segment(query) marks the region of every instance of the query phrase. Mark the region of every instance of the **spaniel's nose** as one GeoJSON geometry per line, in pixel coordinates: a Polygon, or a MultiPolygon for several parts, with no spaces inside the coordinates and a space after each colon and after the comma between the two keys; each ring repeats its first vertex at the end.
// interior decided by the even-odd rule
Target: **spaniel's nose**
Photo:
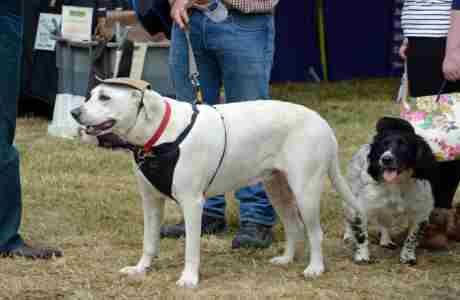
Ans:
{"type": "Polygon", "coordinates": [[[389,166],[393,164],[394,162],[394,158],[392,156],[386,155],[381,158],[381,162],[383,166],[389,166]]]}
{"type": "Polygon", "coordinates": [[[80,107],[78,107],[74,109],[70,112],[73,118],[78,121],[80,117],[82,112],[80,107]]]}

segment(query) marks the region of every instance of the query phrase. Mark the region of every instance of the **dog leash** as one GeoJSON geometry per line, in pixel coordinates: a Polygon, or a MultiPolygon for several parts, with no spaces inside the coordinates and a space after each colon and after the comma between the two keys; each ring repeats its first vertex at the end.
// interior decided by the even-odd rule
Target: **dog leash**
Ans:
{"type": "MultiPolygon", "coordinates": [[[[199,80],[199,73],[191,42],[189,28],[184,30],[188,46],[189,68],[189,78],[193,88],[194,92],[194,104],[204,104],[201,90],[201,86],[199,80]]],[[[213,107],[219,115],[224,129],[224,144],[221,156],[220,157],[219,162],[204,192],[205,195],[206,192],[214,181],[221,167],[226,153],[227,145],[227,129],[224,117],[217,109],[214,105],[213,107]]]]}
{"type": "Polygon", "coordinates": [[[184,31],[186,38],[188,46],[189,68],[189,78],[193,88],[194,92],[194,104],[203,103],[203,101],[199,79],[199,73],[190,38],[190,33],[189,29],[185,29],[184,31]]]}

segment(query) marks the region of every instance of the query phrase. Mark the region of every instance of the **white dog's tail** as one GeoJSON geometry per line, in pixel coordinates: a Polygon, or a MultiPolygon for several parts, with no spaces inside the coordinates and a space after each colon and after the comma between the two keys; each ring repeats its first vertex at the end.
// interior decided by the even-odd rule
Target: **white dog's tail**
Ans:
{"type": "Polygon", "coordinates": [[[333,158],[330,162],[328,173],[333,186],[336,190],[344,199],[347,205],[352,209],[357,212],[361,212],[361,208],[357,206],[357,201],[349,186],[347,182],[343,176],[340,169],[339,161],[337,152],[336,151],[333,158]]]}

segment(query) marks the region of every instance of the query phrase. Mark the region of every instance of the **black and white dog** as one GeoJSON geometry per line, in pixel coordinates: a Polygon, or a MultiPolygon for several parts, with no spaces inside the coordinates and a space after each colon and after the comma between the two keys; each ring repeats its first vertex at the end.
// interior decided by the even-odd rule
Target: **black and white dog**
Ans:
{"type": "MultiPolygon", "coordinates": [[[[354,259],[358,262],[369,262],[368,237],[367,232],[353,235],[353,230],[360,225],[355,223],[371,221],[377,223],[380,236],[380,246],[393,248],[397,246],[392,242],[389,231],[395,212],[403,212],[408,215],[410,227],[408,235],[404,243],[400,256],[401,263],[410,264],[416,264],[415,250],[422,235],[434,205],[431,185],[429,181],[435,169],[436,160],[429,146],[422,137],[416,134],[412,126],[404,120],[397,118],[384,117],[378,121],[376,128],[377,132],[373,139],[372,143],[363,145],[352,158],[347,171],[347,177],[353,192],[360,206],[364,208],[367,214],[366,218],[357,220],[347,217],[346,222],[344,239],[350,239],[355,242],[356,248],[354,259]]],[[[345,212],[347,216],[350,210],[345,204],[345,212]]]]}

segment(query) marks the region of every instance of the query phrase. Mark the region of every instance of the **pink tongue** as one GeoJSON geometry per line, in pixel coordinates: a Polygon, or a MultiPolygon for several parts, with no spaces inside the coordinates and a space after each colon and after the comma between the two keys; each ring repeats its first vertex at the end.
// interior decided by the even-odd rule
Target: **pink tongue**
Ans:
{"type": "Polygon", "coordinates": [[[397,171],[393,171],[385,170],[383,174],[383,177],[386,182],[390,183],[396,180],[398,176],[397,171]]]}

